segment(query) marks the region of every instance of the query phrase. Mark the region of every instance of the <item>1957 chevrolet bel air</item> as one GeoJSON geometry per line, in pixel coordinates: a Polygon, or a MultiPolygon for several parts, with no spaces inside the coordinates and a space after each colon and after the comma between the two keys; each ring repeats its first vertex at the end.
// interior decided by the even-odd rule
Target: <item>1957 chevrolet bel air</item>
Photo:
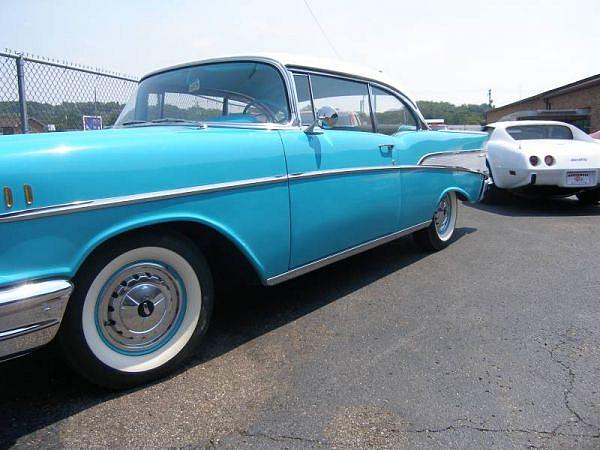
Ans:
{"type": "Polygon", "coordinates": [[[484,189],[484,177],[480,170],[485,133],[430,132],[414,101],[381,73],[297,57],[249,56],[206,60],[160,70],[144,77],[112,129],[92,132],[53,133],[0,137],[0,185],[3,189],[0,210],[0,359],[8,359],[56,339],[70,365],[94,383],[118,389],[163,376],[180,364],[200,342],[209,324],[213,302],[213,277],[247,268],[264,285],[273,285],[413,232],[418,243],[430,250],[441,250],[451,241],[456,225],[458,200],[478,201],[484,189]]]}

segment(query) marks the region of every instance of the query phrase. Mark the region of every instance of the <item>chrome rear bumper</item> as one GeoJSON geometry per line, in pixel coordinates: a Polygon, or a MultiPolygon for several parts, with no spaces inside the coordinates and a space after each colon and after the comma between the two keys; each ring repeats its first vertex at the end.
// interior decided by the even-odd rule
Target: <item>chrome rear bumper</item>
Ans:
{"type": "Polygon", "coordinates": [[[68,280],[52,280],[31,283],[10,288],[0,289],[0,360],[7,359],[45,344],[51,341],[57,332],[65,310],[67,302],[74,286],[68,280]]]}

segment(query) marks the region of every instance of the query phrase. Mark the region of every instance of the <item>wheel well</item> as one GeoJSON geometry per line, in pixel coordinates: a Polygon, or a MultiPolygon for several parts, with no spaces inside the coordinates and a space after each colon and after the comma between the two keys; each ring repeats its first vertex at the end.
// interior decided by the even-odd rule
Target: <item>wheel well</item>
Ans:
{"type": "Polygon", "coordinates": [[[469,201],[468,197],[463,193],[459,191],[455,190],[451,192],[454,192],[459,200],[464,201],[469,201]]]}
{"type": "Polygon", "coordinates": [[[174,221],[138,227],[113,236],[102,243],[87,256],[82,266],[99,251],[111,245],[117,240],[126,239],[128,235],[149,232],[155,232],[182,235],[191,240],[203,254],[209,264],[215,283],[225,282],[229,285],[250,284],[263,284],[257,272],[244,253],[228,238],[211,227],[193,221],[174,221]]]}

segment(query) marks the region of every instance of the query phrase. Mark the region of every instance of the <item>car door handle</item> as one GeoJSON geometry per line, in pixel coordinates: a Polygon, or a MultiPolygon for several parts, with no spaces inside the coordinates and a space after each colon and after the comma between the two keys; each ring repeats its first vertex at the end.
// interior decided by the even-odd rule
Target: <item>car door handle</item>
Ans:
{"type": "Polygon", "coordinates": [[[377,147],[379,147],[379,149],[388,149],[386,150],[391,151],[394,147],[396,145],[392,144],[381,144],[377,147]]]}

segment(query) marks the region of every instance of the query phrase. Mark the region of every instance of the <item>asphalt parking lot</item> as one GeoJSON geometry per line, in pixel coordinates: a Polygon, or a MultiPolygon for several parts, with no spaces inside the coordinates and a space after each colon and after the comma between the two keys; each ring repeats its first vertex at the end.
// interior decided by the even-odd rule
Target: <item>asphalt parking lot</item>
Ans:
{"type": "Polygon", "coordinates": [[[69,371],[50,348],[1,365],[0,447],[39,447],[329,448],[600,448],[600,207],[582,207],[573,199],[538,201],[509,199],[498,205],[461,206],[457,239],[447,250],[433,254],[420,252],[408,237],[274,288],[247,289],[228,294],[218,306],[207,339],[193,361],[175,376],[147,387],[115,394],[93,387],[69,371]]]}

